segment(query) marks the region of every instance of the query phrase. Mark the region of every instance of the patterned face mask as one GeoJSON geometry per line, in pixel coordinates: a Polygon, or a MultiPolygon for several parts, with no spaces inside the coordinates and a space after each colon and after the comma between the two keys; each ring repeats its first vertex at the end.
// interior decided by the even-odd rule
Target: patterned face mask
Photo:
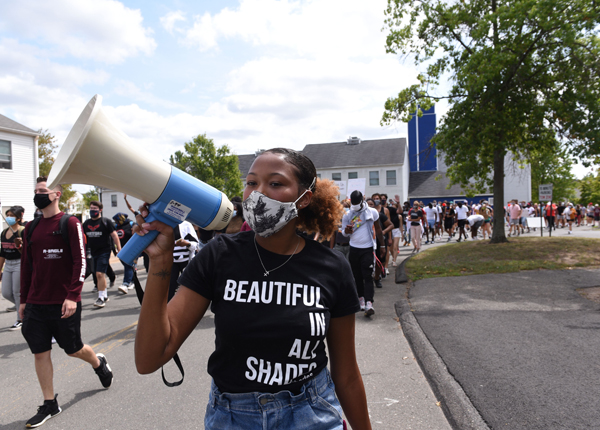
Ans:
{"type": "Polygon", "coordinates": [[[296,204],[313,186],[315,182],[314,179],[311,185],[295,202],[282,202],[272,199],[257,191],[253,191],[243,203],[244,217],[251,229],[258,235],[266,238],[279,231],[293,219],[298,216],[298,212],[296,204]]]}

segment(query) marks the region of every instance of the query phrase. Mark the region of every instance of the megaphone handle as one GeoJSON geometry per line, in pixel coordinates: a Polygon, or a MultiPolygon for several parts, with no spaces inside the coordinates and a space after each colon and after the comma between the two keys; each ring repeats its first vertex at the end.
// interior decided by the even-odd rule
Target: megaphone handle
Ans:
{"type": "MultiPolygon", "coordinates": [[[[155,229],[147,233],[143,236],[138,235],[137,233],[133,235],[117,255],[120,260],[126,264],[131,266],[133,263],[139,256],[152,242],[159,234],[155,229]]],[[[145,220],[148,224],[149,223],[157,219],[150,211],[145,220]]]]}

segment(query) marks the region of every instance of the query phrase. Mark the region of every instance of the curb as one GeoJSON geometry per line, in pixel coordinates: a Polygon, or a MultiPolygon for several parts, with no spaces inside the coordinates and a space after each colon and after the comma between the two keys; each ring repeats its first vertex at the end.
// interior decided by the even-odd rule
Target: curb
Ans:
{"type": "MultiPolygon", "coordinates": [[[[490,430],[490,429],[459,384],[449,372],[442,359],[434,348],[421,328],[413,313],[407,300],[402,298],[395,306],[396,313],[399,318],[405,336],[419,364],[437,399],[440,400],[442,409],[451,427],[457,430],[490,430]]],[[[398,273],[395,278],[398,279],[398,273]]]]}

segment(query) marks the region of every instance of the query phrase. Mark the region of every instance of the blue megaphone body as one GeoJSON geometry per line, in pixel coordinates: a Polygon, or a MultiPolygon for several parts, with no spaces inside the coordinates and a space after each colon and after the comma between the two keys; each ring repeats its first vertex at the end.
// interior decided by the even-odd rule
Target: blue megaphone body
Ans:
{"type": "MultiPolygon", "coordinates": [[[[48,178],[50,188],[62,183],[79,184],[88,184],[122,192],[149,203],[149,214],[146,218],[147,223],[157,220],[174,227],[186,220],[204,229],[211,230],[219,230],[225,228],[230,221],[234,207],[223,193],[203,182],[160,160],[156,160],[134,146],[126,135],[112,124],[101,108],[102,96],[96,95],[88,103],[70,132],[58,155],[48,178]]],[[[139,255],[157,236],[158,232],[152,231],[144,236],[134,235],[117,255],[125,264],[132,265],[139,255]]]]}

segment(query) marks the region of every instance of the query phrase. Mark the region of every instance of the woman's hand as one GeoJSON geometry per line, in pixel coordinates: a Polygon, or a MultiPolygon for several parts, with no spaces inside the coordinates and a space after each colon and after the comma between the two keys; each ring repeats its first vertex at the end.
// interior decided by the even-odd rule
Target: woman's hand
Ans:
{"type": "Polygon", "coordinates": [[[133,227],[132,231],[138,235],[143,236],[153,230],[159,231],[159,233],[155,240],[145,249],[146,254],[152,259],[163,258],[172,259],[174,244],[173,229],[169,226],[159,221],[153,221],[150,223],[146,223],[145,220],[149,213],[147,206],[144,205],[139,207],[139,212],[136,216],[137,225],[133,227]]]}

